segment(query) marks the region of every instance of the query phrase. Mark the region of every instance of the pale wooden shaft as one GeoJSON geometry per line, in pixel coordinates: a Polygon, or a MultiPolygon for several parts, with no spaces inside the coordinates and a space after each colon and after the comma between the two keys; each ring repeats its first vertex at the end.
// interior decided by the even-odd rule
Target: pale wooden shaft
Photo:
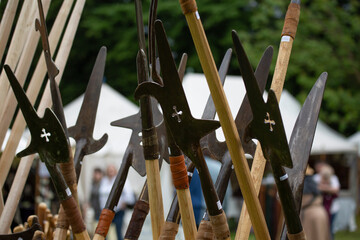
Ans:
{"type": "Polygon", "coordinates": [[[95,234],[92,239],[95,240],[103,240],[106,238],[102,236],[103,235],[95,234]]]}
{"type": "MultiPolygon", "coordinates": [[[[37,5],[36,1],[25,1],[21,10],[19,18],[17,22],[15,30],[5,59],[5,63],[9,65],[14,72],[18,63],[19,58],[24,46],[27,39],[30,28],[34,26],[34,21],[36,10],[37,5]]],[[[9,87],[9,83],[6,75],[2,69],[0,77],[0,113],[3,107],[2,104],[4,103],[9,87]]]]}
{"type": "Polygon", "coordinates": [[[13,219],[21,197],[25,183],[26,183],[27,177],[33,163],[34,155],[30,155],[23,158],[19,165],[11,188],[6,202],[4,208],[2,215],[1,213],[0,222],[3,224],[0,224],[0,234],[6,234],[11,225],[13,219]]]}
{"type": "Polygon", "coordinates": [[[56,228],[54,232],[54,240],[66,240],[67,238],[67,231],[66,229],[56,228]]]}
{"type": "Polygon", "coordinates": [[[89,235],[87,231],[85,231],[83,232],[74,234],[75,238],[75,239],[80,240],[88,240],[90,239],[89,235]]]}
{"type": "Polygon", "coordinates": [[[258,239],[270,239],[264,216],[251,179],[250,172],[235,124],[217,71],[202,25],[200,19],[197,18],[196,13],[185,14],[189,27],[199,58],[211,92],[225,137],[226,141],[233,163],[236,175],[246,203],[248,203],[248,207],[250,211],[250,217],[253,223],[255,234],[258,239]]]}
{"type": "MultiPolygon", "coordinates": [[[[3,153],[0,159],[0,167],[1,171],[0,178],[0,187],[2,187],[4,183],[11,165],[17,147],[23,131],[26,125],[21,113],[20,112],[21,118],[18,113],[9,138],[3,153]]],[[[74,28],[78,26],[76,23],[77,17],[71,23],[70,20],[64,36],[55,62],[60,72],[56,79],[58,83],[61,79],[64,68],[69,54],[75,34],[74,28]],[[73,26],[69,24],[74,23],[73,26]]],[[[46,73],[46,67],[45,63],[44,58],[39,58],[44,60],[39,62],[37,67],[32,77],[31,81],[27,90],[27,96],[31,103],[34,104],[46,73]]],[[[44,109],[39,108],[38,115],[42,116],[44,109]]],[[[60,18],[66,18],[61,21],[66,21],[67,16],[64,15],[60,18]]],[[[78,13],[74,15],[79,18],[78,13]]],[[[50,106],[51,101],[46,105],[50,106]]],[[[46,93],[50,95],[50,90],[46,93]]],[[[71,8],[71,5],[66,7],[71,8]]],[[[44,100],[45,103],[49,100],[44,100]]],[[[77,1],[81,3],[81,0],[77,1]]],[[[73,12],[76,10],[74,8],[73,12]]],[[[72,12],[72,17],[74,14],[72,12]]]]}
{"type": "Polygon", "coordinates": [[[278,55],[274,73],[271,86],[271,89],[274,90],[276,96],[279,103],[284,83],[289,62],[293,43],[294,40],[291,38],[289,38],[289,41],[281,41],[279,49],[279,53],[278,55]]]}
{"type": "Polygon", "coordinates": [[[5,48],[7,44],[10,33],[13,23],[16,12],[18,6],[19,0],[12,0],[7,2],[7,5],[4,11],[3,16],[1,20],[0,27],[0,62],[1,62],[4,52],[5,48]]]}
{"type": "MultiPolygon", "coordinates": [[[[85,0],[77,0],[76,4],[72,13],[58,53],[57,58],[55,62],[60,71],[60,73],[57,78],[58,84],[61,79],[66,63],[68,57],[70,52],[75,35],[80,19],[85,2],[85,0]]],[[[8,142],[2,155],[0,160],[0,164],[7,160],[10,164],[13,158],[19,141],[26,124],[21,114],[18,114],[13,126],[11,134],[8,142]]],[[[45,90],[38,109],[38,114],[42,116],[46,107],[50,107],[51,105],[50,87],[48,82],[45,90]]],[[[21,175],[25,180],[29,172],[33,160],[26,161],[25,159],[32,156],[27,156],[24,160],[20,162],[18,169],[22,167],[26,168],[21,175]]],[[[13,194],[17,196],[17,195],[21,196],[24,186],[25,182],[18,183],[17,185],[14,180],[9,195],[14,191],[18,191],[18,194],[13,194]]],[[[4,181],[4,175],[7,176],[8,170],[4,172],[1,166],[0,183],[2,188],[4,181]]],[[[9,211],[12,211],[12,213],[8,218],[11,222],[14,216],[16,207],[10,207],[9,206],[9,211]]],[[[8,201],[10,205],[14,201],[16,200],[7,201],[5,205],[4,212],[7,208],[8,201]]],[[[18,199],[15,204],[18,205],[18,199]]]]}
{"type": "Polygon", "coordinates": [[[181,216],[182,223],[184,234],[185,239],[187,240],[191,240],[195,239],[197,231],[196,225],[191,197],[189,188],[185,189],[178,189],[176,190],[178,198],[179,205],[181,216]]]}
{"type": "Polygon", "coordinates": [[[160,179],[159,164],[158,160],[145,160],[146,167],[147,179],[149,198],[150,211],[152,230],[153,239],[158,239],[161,233],[161,230],[164,223],[164,215],[163,204],[160,179]]]}
{"type": "MultiPolygon", "coordinates": [[[[15,74],[20,84],[23,85],[27,76],[32,60],[34,56],[38,41],[40,37],[39,33],[35,31],[35,28],[30,30],[29,36],[25,45],[24,50],[21,55],[18,65],[16,69],[15,74]]],[[[2,113],[0,115],[0,120],[1,124],[0,129],[0,146],[2,145],[8,128],[9,127],[15,111],[16,110],[17,102],[15,96],[12,91],[8,91],[4,105],[2,113]]],[[[45,16],[48,11],[50,3],[49,1],[45,1],[44,6],[43,6],[45,16]]],[[[44,78],[40,79],[36,79],[35,81],[40,81],[44,78]]],[[[41,83],[39,83],[38,90],[41,86],[41,83]]],[[[39,90],[35,91],[38,92],[39,90]]]]}
{"type": "MultiPolygon", "coordinates": [[[[274,74],[271,86],[271,89],[274,91],[278,101],[280,101],[281,93],[282,92],[286,74],[291,52],[293,42],[293,38],[287,37],[288,41],[281,41],[274,74]]],[[[252,166],[251,172],[253,180],[257,195],[259,194],[261,184],[266,163],[266,160],[263,155],[260,143],[258,143],[256,150],[255,155],[252,166]]],[[[244,204],[241,213],[239,222],[238,227],[235,238],[237,240],[247,240],[250,234],[251,224],[247,210],[246,204],[244,204]]],[[[281,38],[284,39],[284,37],[281,38]]]]}
{"type": "MultiPolygon", "coordinates": [[[[252,164],[251,173],[256,193],[259,194],[260,189],[266,162],[265,158],[264,158],[260,143],[258,143],[256,149],[254,159],[252,164]]],[[[242,207],[235,238],[237,240],[244,239],[242,240],[248,239],[250,233],[251,227],[251,222],[248,210],[247,209],[247,205],[244,203],[242,207]]]]}

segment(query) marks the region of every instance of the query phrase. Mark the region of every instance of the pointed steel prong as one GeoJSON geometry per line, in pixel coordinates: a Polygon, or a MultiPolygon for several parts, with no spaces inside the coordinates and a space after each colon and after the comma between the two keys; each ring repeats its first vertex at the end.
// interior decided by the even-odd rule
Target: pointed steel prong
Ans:
{"type": "Polygon", "coordinates": [[[191,126],[193,135],[201,138],[207,135],[215,130],[220,127],[220,121],[210,120],[194,119],[191,126]]]}
{"type": "Polygon", "coordinates": [[[180,61],[178,69],[178,74],[181,82],[182,82],[185,74],[187,61],[188,59],[188,55],[185,53],[183,53],[183,54],[180,61]]]}
{"type": "MultiPolygon", "coordinates": [[[[222,86],[223,85],[224,85],[225,80],[228,69],[230,62],[232,53],[232,49],[228,49],[225,54],[223,58],[222,62],[219,69],[219,74],[222,86]]],[[[215,118],[216,112],[215,106],[212,98],[211,95],[209,95],[204,111],[201,118],[204,119],[213,119],[215,118]]]]}
{"type": "Polygon", "coordinates": [[[20,158],[30,155],[37,153],[37,146],[31,142],[29,146],[25,149],[16,154],[17,157],[20,158]]]}
{"type": "MultiPolygon", "coordinates": [[[[255,77],[250,63],[248,59],[244,49],[236,32],[233,29],[232,33],[232,37],[235,50],[240,68],[243,78],[245,86],[246,86],[247,94],[252,109],[255,109],[261,106],[265,105],[264,101],[255,77]]],[[[254,118],[258,117],[256,116],[257,112],[253,112],[254,118]]],[[[263,116],[258,116],[261,117],[263,116]]]]}
{"type": "Polygon", "coordinates": [[[19,83],[13,72],[9,66],[9,65],[4,64],[4,69],[14,93],[17,100],[20,108],[29,128],[31,128],[36,125],[39,118],[36,112],[19,83]]]}
{"type": "Polygon", "coordinates": [[[135,121],[140,118],[140,112],[139,112],[135,114],[118,120],[114,121],[109,124],[112,126],[122,127],[124,128],[133,129],[134,127],[135,121]]]}
{"type": "Polygon", "coordinates": [[[71,127],[72,128],[71,135],[69,131],[69,136],[74,137],[92,137],[95,124],[96,117],[98,106],[101,89],[102,81],[104,73],[107,52],[106,47],[101,47],[96,59],[86,90],[84,96],[82,104],[75,126],[71,127]],[[74,128],[78,129],[75,132],[74,128]],[[85,127],[86,131],[83,131],[85,127]]]}
{"type": "Polygon", "coordinates": [[[160,46],[158,49],[159,58],[164,60],[160,60],[160,64],[163,82],[164,82],[164,86],[170,83],[165,84],[165,81],[169,81],[170,79],[173,81],[177,80],[181,83],[176,66],[171,51],[162,22],[160,20],[156,20],[155,23],[155,28],[157,45],[160,46]],[[176,79],[174,80],[171,79],[175,77],[176,79]]]}

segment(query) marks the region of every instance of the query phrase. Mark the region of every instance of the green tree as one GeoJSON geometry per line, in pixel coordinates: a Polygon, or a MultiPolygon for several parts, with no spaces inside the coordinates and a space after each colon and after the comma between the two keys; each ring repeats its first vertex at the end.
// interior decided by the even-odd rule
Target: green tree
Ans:
{"type": "MultiPolygon", "coordinates": [[[[358,43],[360,39],[360,3],[356,0],[302,0],[299,26],[293,48],[285,84],[285,88],[299,100],[303,102],[318,76],[324,71],[328,72],[329,76],[322,107],[320,118],[332,127],[347,135],[360,130],[360,109],[358,105],[360,101],[360,57],[358,43]]],[[[105,75],[108,83],[133,101],[133,93],[137,85],[135,59],[138,48],[134,1],[124,0],[109,0],[103,1],[87,0],[81,21],[63,79],[61,87],[65,104],[84,91],[98,50],[104,44],[108,49],[108,54],[105,75]]],[[[206,34],[216,62],[218,65],[226,49],[232,47],[231,30],[235,29],[238,33],[254,68],[266,47],[271,44],[274,48],[274,57],[271,72],[273,74],[283,23],[289,0],[198,0],[197,3],[206,34]]],[[[184,17],[181,11],[178,1],[170,0],[163,0],[158,2],[158,18],[163,21],[176,62],[179,62],[182,53],[188,53],[188,71],[202,72],[200,64],[184,17]]],[[[62,1],[58,0],[53,0],[49,15],[49,22],[53,19],[57,9],[62,1]]],[[[144,20],[146,26],[148,16],[149,0],[144,0],[143,4],[144,20]]],[[[234,57],[228,74],[239,74],[238,66],[234,57]]],[[[4,6],[3,0],[0,7],[4,6]]]]}

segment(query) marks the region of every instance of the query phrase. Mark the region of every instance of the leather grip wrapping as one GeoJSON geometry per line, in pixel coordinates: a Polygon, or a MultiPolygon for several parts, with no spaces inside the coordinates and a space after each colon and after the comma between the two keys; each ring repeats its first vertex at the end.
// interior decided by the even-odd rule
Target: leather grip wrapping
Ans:
{"type": "Polygon", "coordinates": [[[185,163],[184,156],[182,155],[178,156],[174,156],[176,157],[171,156],[169,157],[170,161],[170,167],[172,174],[173,183],[176,189],[185,189],[189,188],[189,182],[187,173],[187,169],[185,163]]]}
{"type": "Polygon", "coordinates": [[[285,17],[284,25],[281,36],[288,35],[286,36],[291,36],[294,40],[296,33],[300,15],[300,5],[296,3],[290,3],[285,17]]]}
{"type": "Polygon", "coordinates": [[[63,207],[67,217],[67,219],[72,228],[72,231],[75,233],[80,233],[86,230],[86,228],[83,220],[80,213],[77,203],[73,197],[69,197],[69,198],[61,202],[61,204],[63,207]]]}
{"type": "Polygon", "coordinates": [[[158,159],[159,155],[158,139],[155,127],[151,127],[153,128],[146,129],[142,129],[142,136],[143,148],[144,156],[145,160],[153,160],[158,159]]]}
{"type": "Polygon", "coordinates": [[[293,234],[287,233],[288,239],[291,240],[306,240],[306,236],[304,231],[299,232],[301,233],[293,234]]]}
{"type": "Polygon", "coordinates": [[[223,239],[229,239],[230,237],[230,233],[224,210],[222,213],[218,215],[214,216],[211,216],[210,214],[210,219],[212,226],[213,231],[216,237],[216,239],[220,240],[223,239]]]}
{"type": "Polygon", "coordinates": [[[138,200],[135,205],[134,208],[132,216],[124,238],[125,239],[137,240],[139,238],[145,219],[149,212],[149,203],[144,201],[138,200]]]}
{"type": "Polygon", "coordinates": [[[185,14],[192,13],[197,11],[197,7],[196,2],[195,0],[180,0],[180,4],[183,12],[185,14]]]}
{"type": "Polygon", "coordinates": [[[215,235],[214,235],[210,221],[204,220],[203,219],[200,223],[198,231],[196,237],[197,240],[211,240],[215,239],[215,235]]]}
{"type": "Polygon", "coordinates": [[[104,237],[106,237],[107,234],[112,221],[115,215],[115,212],[111,210],[104,208],[101,213],[100,218],[99,216],[99,221],[96,228],[95,233],[100,235],[104,237]]]}
{"type": "Polygon", "coordinates": [[[174,240],[178,231],[178,229],[179,225],[177,223],[171,222],[166,221],[163,226],[161,234],[159,237],[159,240],[174,240]]]}

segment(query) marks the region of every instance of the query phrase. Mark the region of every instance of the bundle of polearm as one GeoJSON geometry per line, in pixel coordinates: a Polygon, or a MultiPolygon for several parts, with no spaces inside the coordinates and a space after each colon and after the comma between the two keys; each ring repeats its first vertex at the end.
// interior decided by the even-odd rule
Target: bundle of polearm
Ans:
{"type": "Polygon", "coordinates": [[[19,0],[9,0],[2,18],[0,28],[0,54],[1,60],[9,41],[5,62],[1,67],[0,84],[0,147],[4,141],[5,135],[11,123],[11,133],[0,159],[1,184],[3,188],[22,134],[27,124],[32,139],[26,148],[15,155],[21,159],[5,205],[1,194],[0,215],[0,239],[91,239],[105,239],[111,224],[131,166],[140,175],[147,178],[136,203],[124,239],[138,239],[149,211],[152,234],[147,239],[175,239],[179,231],[180,218],[185,239],[230,239],[230,231],[226,215],[222,205],[233,169],[244,199],[235,239],[248,239],[252,225],[256,239],[271,239],[258,196],[264,172],[266,160],[270,161],[283,213],[277,225],[283,225],[281,239],[307,239],[299,217],[305,173],[314,136],[327,76],[327,72],[320,75],[302,107],[288,144],[278,103],[281,95],[300,13],[300,0],[291,0],[285,19],[273,78],[266,103],[263,97],[273,55],[273,47],[267,47],[254,72],[236,31],[232,32],[233,47],[245,85],[246,93],[234,120],[223,87],[232,54],[231,48],[225,54],[219,70],[216,66],[202,24],[195,0],[180,0],[180,5],[185,17],[204,73],[211,93],[209,97],[201,119],[193,118],[182,84],[188,55],[184,54],[177,69],[162,21],[156,19],[158,0],[151,0],[148,29],[148,50],[146,46],[141,0],[135,0],[135,10],[139,50],[136,59],[138,86],[134,91],[135,97],[139,102],[140,110],[137,114],[114,121],[110,125],[131,129],[132,133],[118,172],[105,205],[101,213],[95,230],[85,224],[80,208],[77,190],[84,156],[95,153],[104,147],[110,140],[105,132],[98,141],[93,138],[95,122],[106,61],[106,47],[101,47],[94,65],[75,126],[67,128],[59,86],[86,0],[64,0],[49,34],[46,25],[46,16],[51,0],[24,1],[18,15],[17,23],[13,24],[18,7],[19,0]],[[29,217],[23,225],[10,229],[28,175],[36,153],[47,168],[59,202],[58,212],[52,212],[45,203],[38,204],[36,214],[29,217]],[[207,209],[199,226],[196,226],[189,186],[196,167],[207,209]],[[177,192],[162,193],[160,173],[164,159],[170,166],[173,184],[177,192]],[[43,49],[25,93],[22,86],[26,80],[39,40],[43,49]],[[215,184],[212,180],[204,154],[220,162],[221,169],[215,184]],[[163,196],[173,199],[168,215],[164,218],[163,196]],[[214,131],[221,126],[226,141],[219,142],[214,131]],[[251,155],[253,159],[251,172],[245,154],[251,155]],[[42,94],[39,106],[36,111],[33,106],[40,93],[42,94]],[[70,138],[75,139],[75,153],[71,151],[70,138]],[[40,91],[44,78],[46,82],[45,91],[40,91]],[[8,39],[14,24],[12,39],[8,39]],[[220,121],[214,120],[216,113],[220,121]],[[57,52],[55,62],[52,56],[57,52]],[[17,105],[21,111],[15,112],[17,105]]]}

